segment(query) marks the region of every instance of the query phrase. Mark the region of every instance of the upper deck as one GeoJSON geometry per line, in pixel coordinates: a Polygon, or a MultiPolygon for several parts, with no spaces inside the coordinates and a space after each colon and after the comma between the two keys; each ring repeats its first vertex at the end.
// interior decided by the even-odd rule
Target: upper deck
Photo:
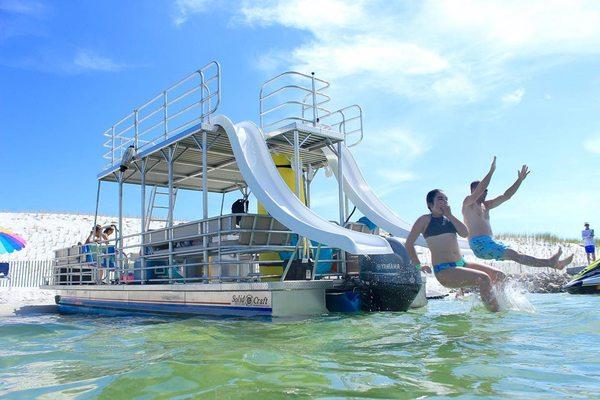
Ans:
{"type": "MultiPolygon", "coordinates": [[[[222,100],[221,87],[221,68],[217,62],[211,62],[165,90],[135,109],[104,132],[106,139],[104,143],[106,164],[98,176],[99,180],[117,182],[119,170],[129,148],[133,149],[134,158],[124,173],[123,181],[132,184],[141,184],[144,175],[146,185],[167,187],[169,181],[169,159],[172,159],[173,187],[191,190],[202,190],[204,174],[207,181],[207,191],[225,193],[247,186],[238,169],[229,140],[221,128],[211,123],[211,116],[215,114],[222,100]],[[206,146],[206,172],[203,168],[203,150],[206,146]],[[143,175],[140,163],[145,162],[143,175]]],[[[315,77],[295,72],[286,72],[266,82],[261,88],[259,101],[260,111],[260,124],[271,151],[293,157],[296,145],[303,166],[317,168],[326,164],[327,160],[321,149],[352,137],[355,144],[362,139],[362,112],[359,106],[352,106],[332,112],[324,107],[331,98],[324,92],[330,84],[315,77]]]]}

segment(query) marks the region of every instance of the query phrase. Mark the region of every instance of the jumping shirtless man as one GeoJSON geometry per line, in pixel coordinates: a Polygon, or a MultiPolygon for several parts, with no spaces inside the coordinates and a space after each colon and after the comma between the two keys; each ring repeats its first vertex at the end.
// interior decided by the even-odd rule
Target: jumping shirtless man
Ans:
{"type": "Polygon", "coordinates": [[[518,173],[518,177],[515,183],[506,190],[502,195],[490,200],[486,200],[488,186],[496,167],[496,158],[495,156],[488,173],[481,181],[475,181],[471,183],[471,195],[467,196],[463,203],[462,211],[465,223],[469,231],[469,244],[474,253],[479,259],[510,260],[525,265],[536,267],[549,267],[561,270],[572,261],[573,255],[559,261],[562,249],[548,259],[542,259],[520,253],[493,239],[493,235],[490,223],[489,210],[495,208],[509,199],[513,196],[529,173],[528,167],[524,165],[518,173]]]}

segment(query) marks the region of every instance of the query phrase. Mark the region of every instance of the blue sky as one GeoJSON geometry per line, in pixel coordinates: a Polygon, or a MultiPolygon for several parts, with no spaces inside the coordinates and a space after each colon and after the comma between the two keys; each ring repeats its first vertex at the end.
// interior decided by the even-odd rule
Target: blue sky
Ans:
{"type": "MultiPolygon", "coordinates": [[[[102,166],[102,132],[139,104],[212,59],[222,63],[223,101],[219,111],[234,120],[257,120],[259,84],[275,74],[290,69],[315,73],[331,82],[335,105],[362,104],[365,116],[365,140],[353,151],[369,182],[389,205],[410,222],[425,211],[424,196],[430,188],[444,188],[457,215],[471,180],[484,176],[493,155],[498,156],[498,169],[490,188],[492,194],[500,193],[512,183],[521,164],[527,163],[533,171],[515,197],[492,214],[496,232],[551,232],[564,236],[577,236],[584,221],[600,226],[600,214],[597,207],[600,148],[600,4],[595,1],[466,1],[444,2],[332,1],[148,1],[56,2],[0,0],[0,157],[4,165],[4,181],[0,189],[0,211],[94,211],[96,176],[102,166]]],[[[334,181],[320,173],[313,188],[313,205],[318,213],[336,220],[334,181]]],[[[175,217],[190,219],[202,215],[198,194],[184,194],[175,217]]],[[[137,214],[138,196],[134,188],[128,188],[128,216],[137,214]]],[[[107,190],[101,212],[115,214],[114,196],[107,190]]]]}

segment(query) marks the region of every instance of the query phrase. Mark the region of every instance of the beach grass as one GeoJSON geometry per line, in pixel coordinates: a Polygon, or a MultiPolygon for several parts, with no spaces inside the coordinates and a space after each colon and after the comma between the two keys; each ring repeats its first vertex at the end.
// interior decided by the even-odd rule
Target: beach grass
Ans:
{"type": "MultiPolygon", "coordinates": [[[[496,235],[500,239],[529,239],[538,242],[545,242],[551,244],[564,244],[562,243],[580,244],[582,243],[581,239],[560,237],[554,234],[549,232],[535,233],[518,233],[511,232],[507,233],[503,233],[496,235]]],[[[600,242],[600,241],[597,241],[597,246],[600,242]]]]}

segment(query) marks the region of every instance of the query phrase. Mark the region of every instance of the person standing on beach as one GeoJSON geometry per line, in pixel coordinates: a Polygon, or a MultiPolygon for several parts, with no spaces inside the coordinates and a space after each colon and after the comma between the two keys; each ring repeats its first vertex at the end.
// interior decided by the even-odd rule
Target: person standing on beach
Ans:
{"type": "Polygon", "coordinates": [[[586,254],[588,264],[596,260],[595,255],[595,245],[594,230],[589,228],[589,223],[586,222],[584,225],[585,229],[581,233],[586,254]]]}
{"type": "Polygon", "coordinates": [[[486,200],[488,192],[487,188],[496,169],[496,157],[494,157],[489,171],[481,181],[475,181],[470,184],[471,194],[464,199],[462,210],[464,220],[469,232],[469,244],[475,255],[480,258],[488,260],[510,260],[525,265],[535,267],[549,267],[561,270],[573,260],[573,254],[563,260],[559,259],[562,252],[561,248],[551,257],[546,259],[538,258],[518,252],[509,248],[504,244],[493,239],[489,211],[510,199],[516,192],[530,172],[527,166],[523,165],[514,184],[509,187],[503,194],[490,200],[486,200]]]}

